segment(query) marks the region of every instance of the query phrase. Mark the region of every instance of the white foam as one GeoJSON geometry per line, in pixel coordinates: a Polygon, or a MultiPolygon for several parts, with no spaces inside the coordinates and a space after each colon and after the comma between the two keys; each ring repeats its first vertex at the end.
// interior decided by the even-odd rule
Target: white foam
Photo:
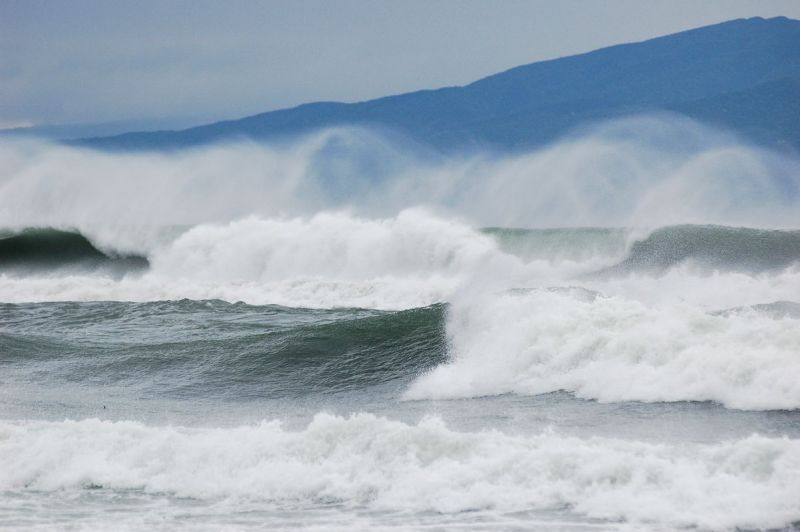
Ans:
{"type": "Polygon", "coordinates": [[[147,426],[134,422],[107,422],[96,420],[53,422],[0,422],[0,463],[4,464],[0,488],[11,492],[73,490],[96,486],[210,500],[263,501],[283,507],[311,507],[325,501],[340,501],[345,508],[455,513],[485,508],[497,512],[564,510],[586,517],[670,526],[695,526],[703,528],[745,528],[782,527],[800,518],[800,440],[754,436],[720,444],[670,445],[600,438],[581,439],[549,433],[533,436],[512,436],[497,432],[461,433],[449,430],[438,419],[427,419],[414,426],[361,413],[348,419],[319,413],[307,428],[299,432],[286,431],[276,421],[229,429],[199,429],[147,426]]]}
{"type": "MultiPolygon", "coordinates": [[[[491,279],[498,270],[509,276],[523,265],[519,259],[501,252],[492,238],[459,221],[437,217],[416,208],[389,218],[363,218],[344,213],[321,213],[308,218],[270,219],[251,217],[222,224],[203,224],[187,230],[166,244],[155,246],[149,255],[151,267],[147,272],[116,279],[99,275],[65,275],[16,277],[5,275],[0,290],[0,299],[7,302],[114,300],[142,301],[172,299],[218,299],[256,304],[276,304],[324,308],[340,306],[391,309],[418,307],[446,300],[459,287],[482,278],[491,279]]],[[[535,268],[552,269],[543,260],[535,268]]]]}
{"type": "Polygon", "coordinates": [[[749,310],[716,316],[685,302],[653,306],[619,296],[605,297],[581,289],[553,290],[537,289],[485,295],[454,301],[449,310],[448,329],[451,361],[418,378],[406,393],[409,399],[463,397],[509,393],[538,394],[567,389],[580,397],[608,401],[634,400],[648,401],[711,400],[739,409],[800,409],[800,328],[796,319],[779,319],[749,310]]]}
{"type": "Polygon", "coordinates": [[[189,230],[162,252],[155,254],[152,263],[154,273],[178,278],[185,277],[202,281],[268,281],[307,276],[325,277],[333,279],[357,280],[388,276],[411,276],[435,273],[447,276],[476,271],[485,262],[500,255],[493,240],[464,224],[430,216],[422,211],[407,210],[390,219],[365,219],[341,213],[322,213],[309,218],[298,218],[285,220],[249,218],[222,225],[202,225],[189,230]]]}
{"type": "Polygon", "coordinates": [[[447,325],[451,361],[414,382],[406,394],[411,399],[478,396],[508,393],[537,394],[566,389],[581,397],[606,401],[634,400],[647,401],[712,400],[737,409],[800,409],[800,385],[794,377],[800,373],[800,330],[795,319],[779,319],[757,311],[715,315],[711,311],[782,300],[800,301],[800,272],[794,270],[756,275],[737,273],[698,273],[685,264],[660,277],[634,274],[615,278],[579,280],[582,285],[609,296],[595,298],[580,290],[554,291],[541,288],[525,292],[512,290],[522,286],[543,287],[573,284],[573,272],[596,267],[597,259],[590,257],[587,262],[528,260],[502,252],[493,238],[462,223],[413,208],[390,218],[364,218],[345,213],[323,213],[307,218],[269,219],[251,217],[222,224],[202,224],[151,250],[151,270],[119,279],[97,275],[0,276],[0,299],[7,302],[54,301],[215,299],[314,308],[355,307],[396,310],[450,301],[447,325]]]}
{"type": "Polygon", "coordinates": [[[10,139],[0,141],[0,228],[34,226],[75,227],[133,251],[148,243],[125,233],[134,226],[194,225],[205,222],[223,222],[248,216],[308,216],[323,210],[347,208],[372,216],[389,217],[404,209],[420,205],[433,206],[470,218],[476,225],[528,227],[603,226],[647,227],[681,223],[709,223],[766,227],[798,227],[799,199],[798,158],[748,145],[728,135],[689,120],[663,115],[611,121],[529,153],[501,156],[480,150],[449,157],[433,157],[398,138],[355,127],[329,129],[290,141],[259,145],[251,142],[229,143],[167,153],[139,152],[115,153],[10,139]]]}
{"type": "Polygon", "coordinates": [[[676,304],[682,303],[694,306],[701,310],[713,311],[742,306],[759,304],[782,300],[800,301],[800,269],[796,266],[781,271],[752,274],[738,272],[704,271],[694,268],[689,264],[681,264],[658,276],[634,273],[623,276],[600,279],[581,279],[581,285],[601,292],[607,295],[615,295],[642,302],[650,306],[676,304]]]}
{"type": "Polygon", "coordinates": [[[229,302],[243,302],[255,305],[279,305],[298,308],[364,308],[384,310],[399,310],[422,307],[447,300],[460,284],[459,279],[433,275],[423,278],[395,278],[388,276],[359,281],[340,281],[315,277],[300,277],[283,281],[267,282],[246,281],[241,282],[205,283],[184,279],[171,279],[148,275],[143,277],[129,277],[119,280],[91,275],[72,275],[56,277],[19,278],[0,275],[1,300],[12,303],[70,301],[129,301],[138,302],[188,299],[197,300],[216,299],[229,302]]]}

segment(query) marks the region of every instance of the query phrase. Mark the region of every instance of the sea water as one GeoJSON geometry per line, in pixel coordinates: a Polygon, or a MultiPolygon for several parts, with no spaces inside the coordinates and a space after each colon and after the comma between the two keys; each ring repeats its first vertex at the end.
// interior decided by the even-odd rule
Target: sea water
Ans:
{"type": "Polygon", "coordinates": [[[698,225],[670,226],[645,233],[624,228],[481,229],[454,219],[411,208],[389,217],[361,217],[340,212],[293,218],[246,217],[227,222],[166,228],[138,250],[113,245],[113,236],[40,228],[5,232],[0,247],[0,526],[21,529],[88,529],[211,530],[249,528],[498,530],[785,529],[800,523],[800,232],[698,225]]]}

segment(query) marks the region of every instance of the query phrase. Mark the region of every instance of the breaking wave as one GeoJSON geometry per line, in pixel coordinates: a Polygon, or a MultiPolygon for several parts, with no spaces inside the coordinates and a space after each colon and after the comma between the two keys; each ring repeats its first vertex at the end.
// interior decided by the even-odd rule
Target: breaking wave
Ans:
{"type": "Polygon", "coordinates": [[[463,223],[434,216],[412,208],[393,218],[375,219],[360,218],[343,213],[321,213],[310,218],[270,219],[251,217],[224,224],[206,224],[174,231],[175,237],[166,241],[140,245],[139,254],[115,252],[113,241],[97,246],[95,237],[75,231],[34,228],[0,234],[0,269],[112,264],[143,270],[152,263],[154,273],[164,276],[191,278],[201,281],[258,281],[315,276],[345,280],[425,274],[445,276],[468,274],[487,266],[511,269],[521,263],[554,265],[571,273],[601,274],[662,273],[685,263],[708,270],[755,273],[782,270],[800,263],[800,231],[683,225],[660,228],[640,239],[631,239],[631,230],[594,228],[475,230],[463,223]]]}
{"type": "MultiPolygon", "coordinates": [[[[355,308],[394,311],[436,306],[416,314],[392,314],[297,329],[290,349],[313,356],[315,338],[329,346],[342,346],[330,363],[299,364],[311,376],[314,364],[325,369],[316,381],[324,389],[336,388],[333,383],[359,382],[362,370],[370,382],[381,382],[429,369],[405,393],[408,399],[467,397],[510,393],[539,394],[563,389],[583,398],[605,401],[713,401],[731,408],[753,410],[800,409],[799,359],[800,331],[791,301],[800,301],[800,232],[705,226],[666,227],[631,243],[631,231],[618,229],[513,230],[477,230],[464,223],[412,208],[388,219],[363,218],[344,213],[321,213],[309,218],[267,219],[251,217],[222,224],[205,224],[179,230],[173,238],[149,244],[148,268],[118,276],[73,271],[23,275],[1,274],[0,297],[5,302],[210,300],[311,309],[355,308]],[[446,362],[431,370],[444,349],[444,336],[448,342],[446,362]],[[366,344],[385,341],[386,352],[379,353],[366,344]],[[375,327],[386,329],[385,339],[375,327]]],[[[262,339],[243,340],[235,360],[205,361],[218,375],[237,379],[247,370],[253,375],[278,375],[297,361],[258,358],[267,350],[280,351],[281,342],[266,334],[262,339]],[[262,340],[273,347],[258,348],[262,340]]],[[[43,235],[87,256],[115,260],[84,235],[51,231],[43,235]]],[[[200,346],[186,345],[185,350],[216,351],[212,340],[200,346]]],[[[17,238],[16,242],[38,242],[39,233],[17,238]]],[[[299,378],[299,370],[284,385],[293,390],[299,378]]],[[[202,375],[205,370],[198,368],[186,374],[202,375]]],[[[48,243],[36,249],[57,249],[48,243]]]]}
{"type": "Polygon", "coordinates": [[[169,529],[180,527],[345,528],[524,528],[575,523],[575,528],[698,529],[763,529],[800,526],[800,443],[795,437],[800,406],[800,231],[775,229],[800,227],[800,164],[795,156],[764,151],[692,123],[639,119],[575,135],[531,154],[469,153],[443,158],[363,130],[343,129],[270,145],[239,143],[169,154],[108,153],[35,143],[0,143],[0,411],[21,421],[0,420],[0,526],[169,529]],[[710,401],[731,409],[787,412],[730,412],[716,405],[646,405],[642,402],[710,401]],[[325,412],[377,412],[403,422],[364,413],[342,418],[325,412]],[[435,400],[500,395],[502,399],[441,402],[435,400]],[[100,416],[115,420],[58,421],[69,417],[100,416]],[[569,434],[531,432],[555,424],[569,434]],[[285,422],[244,423],[277,416],[285,422]]]}
{"type": "Polygon", "coordinates": [[[800,384],[795,377],[800,371],[800,328],[797,320],[785,315],[777,317],[757,306],[726,313],[709,313],[689,304],[646,306],[641,302],[617,296],[609,297],[579,288],[570,289],[517,291],[452,304],[447,328],[450,344],[449,361],[416,380],[405,395],[408,399],[470,397],[508,393],[539,394],[562,390],[571,392],[579,397],[604,401],[714,401],[731,408],[756,410],[800,408],[800,384]]]}
{"type": "Polygon", "coordinates": [[[92,382],[104,386],[118,385],[137,390],[141,396],[209,398],[250,396],[264,398],[296,397],[333,392],[354,391],[394,381],[406,384],[417,374],[445,361],[444,305],[393,312],[353,309],[319,310],[184,300],[141,303],[106,302],[27,304],[0,304],[0,312],[7,324],[14,324],[14,330],[0,331],[0,364],[13,365],[27,381],[45,373],[50,382],[92,382]],[[84,342],[87,328],[98,338],[92,343],[84,342]]]}
{"type": "Polygon", "coordinates": [[[29,228],[21,231],[0,233],[0,270],[15,269],[26,272],[30,270],[46,270],[69,267],[84,269],[95,269],[102,266],[112,266],[122,270],[136,270],[145,268],[149,265],[145,257],[104,252],[100,250],[80,232],[59,230],[50,228],[42,229],[29,228]]]}
{"type": "Polygon", "coordinates": [[[29,380],[44,374],[54,383],[78,380],[136,388],[143,397],[207,397],[211,396],[296,397],[363,389],[392,382],[401,387],[395,392],[410,400],[463,398],[513,393],[531,396],[565,390],[580,398],[610,402],[629,401],[650,402],[711,401],[740,410],[800,410],[800,358],[795,347],[800,344],[797,303],[781,302],[709,312],[687,304],[648,305],[620,296],[607,296],[583,288],[555,287],[507,291],[454,300],[451,304],[393,312],[352,309],[320,310],[254,306],[213,301],[190,301],[139,303],[94,302],[90,303],[3,304],[0,309],[15,332],[0,332],[0,361],[29,380]],[[83,339],[86,326],[101,340],[87,345],[83,339]]]}
{"type": "Polygon", "coordinates": [[[153,495],[165,494],[210,501],[225,499],[230,510],[249,501],[269,501],[276,509],[313,508],[337,505],[366,512],[433,512],[444,514],[487,511],[496,515],[524,511],[554,511],[608,521],[674,527],[762,529],[783,527],[800,520],[800,440],[756,436],[715,444],[660,444],[595,437],[586,439],[549,433],[529,436],[506,435],[495,431],[463,433],[450,430],[437,418],[427,418],[415,426],[363,413],[346,418],[319,413],[305,429],[295,432],[284,429],[277,421],[226,429],[145,426],[136,422],[107,422],[96,420],[53,422],[0,422],[0,459],[7,467],[0,480],[0,489],[40,493],[118,490],[136,490],[153,495]]]}

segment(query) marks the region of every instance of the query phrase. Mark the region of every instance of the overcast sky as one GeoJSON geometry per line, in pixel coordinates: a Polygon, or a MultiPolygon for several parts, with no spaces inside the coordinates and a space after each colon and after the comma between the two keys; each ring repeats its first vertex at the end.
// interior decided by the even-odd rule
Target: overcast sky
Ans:
{"type": "Polygon", "coordinates": [[[315,100],[355,101],[417,89],[462,84],[517,65],[583,52],[609,45],[640,40],[739,17],[783,15],[800,19],[800,0],[542,1],[405,0],[389,1],[320,0],[268,1],[147,0],[125,1],[91,0],[76,1],[0,0],[0,127],[137,120],[179,126],[238,117],[315,100]]]}

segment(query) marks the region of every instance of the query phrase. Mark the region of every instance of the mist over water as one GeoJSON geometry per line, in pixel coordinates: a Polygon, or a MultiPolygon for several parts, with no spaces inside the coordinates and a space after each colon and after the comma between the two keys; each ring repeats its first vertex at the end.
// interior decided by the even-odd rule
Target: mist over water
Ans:
{"type": "Polygon", "coordinates": [[[168,153],[109,153],[39,143],[5,141],[0,148],[2,208],[0,222],[5,228],[32,226],[75,227],[86,232],[94,226],[137,227],[189,226],[204,222],[225,222],[252,215],[268,218],[307,217],[322,211],[345,211],[369,217],[390,217],[409,207],[425,207],[442,214],[463,219],[477,227],[655,227],[685,223],[788,228],[797,228],[800,161],[793,156],[767,151],[685,119],[663,116],[636,118],[601,125],[531,153],[512,155],[477,153],[446,157],[430,153],[399,138],[355,128],[330,130],[308,137],[267,145],[242,142],[168,153]]]}
{"type": "MultiPolygon", "coordinates": [[[[502,154],[482,152],[442,156],[391,135],[352,127],[270,144],[240,142],[169,153],[114,153],[32,142],[0,142],[0,430],[0,462],[25,457],[0,478],[0,520],[17,526],[62,524],[70,496],[105,509],[114,498],[131,528],[264,525],[340,529],[398,525],[501,528],[563,526],[726,529],[784,527],[800,521],[798,439],[800,425],[800,160],[675,116],[662,115],[599,124],[532,153],[502,154]],[[37,517],[24,510],[43,501],[57,509],[37,517]],[[136,507],[147,508],[148,519],[134,521],[136,507]]],[[[88,529],[108,525],[86,518],[88,529]]]]}

